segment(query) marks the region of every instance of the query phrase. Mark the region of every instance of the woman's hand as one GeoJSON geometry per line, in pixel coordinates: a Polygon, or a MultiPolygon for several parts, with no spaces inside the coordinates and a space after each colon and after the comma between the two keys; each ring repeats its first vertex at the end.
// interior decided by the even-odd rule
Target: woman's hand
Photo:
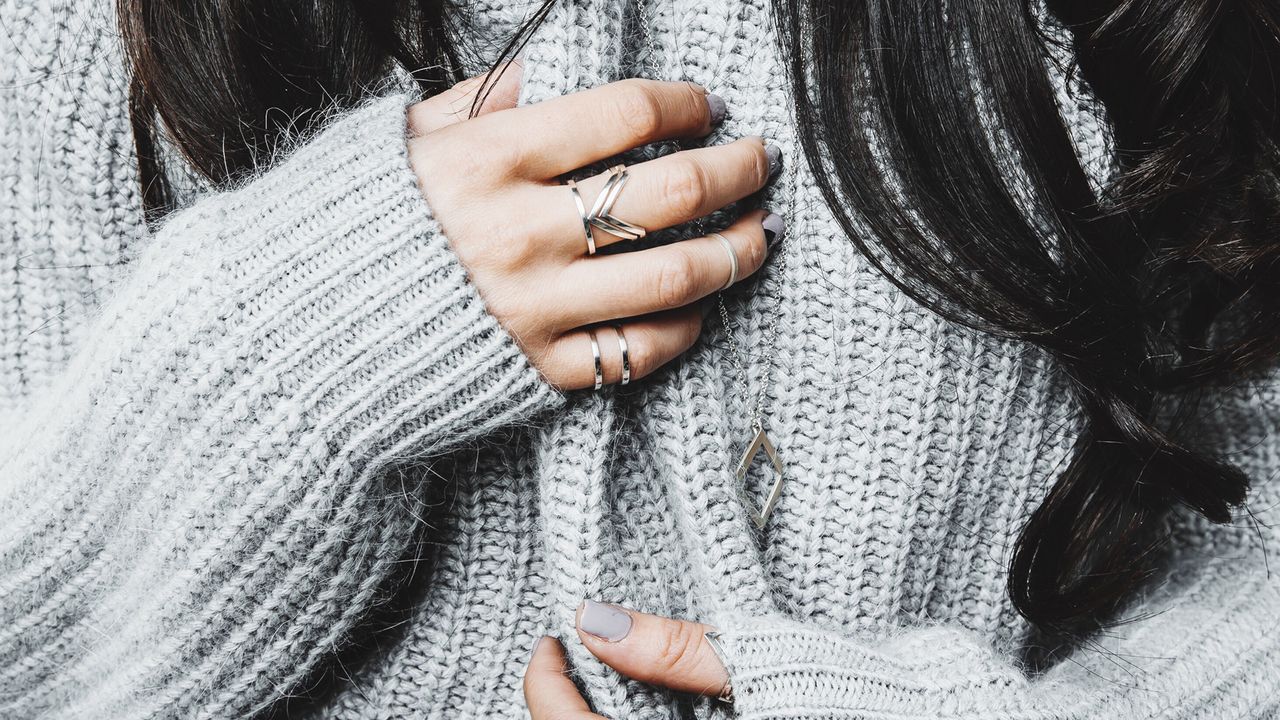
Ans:
{"type": "MultiPolygon", "coordinates": [[[[664,618],[637,612],[616,606],[587,601],[578,611],[577,627],[580,640],[596,657],[619,672],[636,680],[678,691],[721,698],[729,681],[726,669],[704,634],[714,628],[703,624],[664,618]]],[[[533,720],[603,720],[592,712],[566,673],[564,650],[556,639],[546,635],[540,639],[526,669],[524,680],[524,695],[533,720]]]]}
{"type": "MultiPolygon", "coordinates": [[[[520,68],[517,64],[504,73],[475,118],[466,119],[481,80],[477,77],[410,109],[410,159],[434,214],[490,310],[547,380],[562,389],[592,387],[596,371],[586,327],[622,319],[633,378],[644,376],[687,350],[700,334],[702,316],[696,302],[720,289],[730,276],[732,261],[718,239],[703,237],[632,253],[588,256],[583,223],[570,191],[557,177],[635,147],[667,139],[706,136],[724,113],[724,103],[693,83],[625,80],[532,105],[514,108],[520,68]]],[[[754,136],[721,146],[683,151],[630,167],[630,178],[613,207],[612,215],[652,231],[702,217],[765,186],[779,153],[754,136]]],[[[739,280],[758,270],[766,257],[766,223],[771,236],[782,234],[782,218],[752,211],[722,233],[737,254],[739,280]]],[[[608,329],[599,336],[605,382],[617,382],[621,376],[621,351],[608,329]]],[[[606,182],[607,172],[578,183],[584,201],[589,207],[606,182]]],[[[620,241],[618,237],[592,228],[597,248],[620,241]]]]}

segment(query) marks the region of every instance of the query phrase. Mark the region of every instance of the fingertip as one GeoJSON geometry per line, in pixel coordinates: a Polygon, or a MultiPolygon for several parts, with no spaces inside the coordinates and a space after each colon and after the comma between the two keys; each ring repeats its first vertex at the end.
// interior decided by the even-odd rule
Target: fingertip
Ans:
{"type": "Polygon", "coordinates": [[[710,125],[714,127],[722,123],[727,114],[727,104],[718,94],[707,93],[705,97],[708,107],[710,125]]]}
{"type": "Polygon", "coordinates": [[[782,153],[780,148],[774,144],[767,144],[765,148],[766,155],[768,162],[768,169],[770,178],[776,175],[781,168],[782,162],[782,153]]]}
{"type": "Polygon", "coordinates": [[[590,717],[589,708],[567,673],[567,663],[563,647],[557,638],[545,634],[536,643],[531,661],[526,668],[523,685],[525,700],[532,717],[536,718],[553,717],[590,717]]]}
{"type": "Polygon", "coordinates": [[[764,233],[767,247],[771,250],[782,241],[786,233],[786,221],[782,216],[775,213],[770,212],[761,222],[764,233]]]}

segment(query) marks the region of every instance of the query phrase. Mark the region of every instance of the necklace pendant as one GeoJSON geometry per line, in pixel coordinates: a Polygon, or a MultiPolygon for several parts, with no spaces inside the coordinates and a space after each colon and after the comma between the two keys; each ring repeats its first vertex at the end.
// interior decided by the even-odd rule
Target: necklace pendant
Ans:
{"type": "Polygon", "coordinates": [[[742,501],[748,510],[749,516],[759,529],[764,528],[781,495],[783,479],[783,465],[776,450],[765,432],[763,425],[758,423],[755,427],[756,432],[749,446],[739,462],[735,473],[742,501]],[[746,478],[755,457],[763,449],[768,459],[774,467],[776,478],[763,505],[757,510],[753,509],[754,504],[746,492],[746,478]]]}

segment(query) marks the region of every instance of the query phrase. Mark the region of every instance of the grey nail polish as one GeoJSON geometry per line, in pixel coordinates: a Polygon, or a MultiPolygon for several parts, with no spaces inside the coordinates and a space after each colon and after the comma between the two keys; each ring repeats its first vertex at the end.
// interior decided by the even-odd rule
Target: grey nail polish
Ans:
{"type": "Polygon", "coordinates": [[[767,247],[771,249],[782,240],[785,235],[786,225],[785,220],[779,215],[775,213],[771,213],[762,220],[767,247]]]}
{"type": "Polygon", "coordinates": [[[622,610],[613,606],[596,602],[591,600],[586,600],[582,612],[579,623],[580,630],[610,642],[618,642],[627,636],[632,626],[632,620],[629,614],[622,610]]]}
{"type": "Polygon", "coordinates": [[[780,168],[782,160],[781,149],[774,145],[768,145],[766,148],[766,153],[768,160],[770,176],[776,174],[780,168]]]}
{"type": "Polygon", "coordinates": [[[710,93],[706,95],[706,99],[710,112],[711,125],[717,125],[723,121],[726,115],[727,109],[725,101],[718,95],[710,93]]]}

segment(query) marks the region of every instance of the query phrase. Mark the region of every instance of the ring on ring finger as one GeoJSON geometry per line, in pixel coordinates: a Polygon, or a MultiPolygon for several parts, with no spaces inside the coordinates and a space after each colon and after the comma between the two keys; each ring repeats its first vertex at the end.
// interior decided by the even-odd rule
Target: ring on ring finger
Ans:
{"type": "MultiPolygon", "coordinates": [[[[611,324],[618,344],[621,363],[621,378],[618,384],[624,386],[631,382],[632,369],[629,348],[621,323],[611,324]]],[[[587,332],[590,341],[592,357],[594,378],[594,389],[599,390],[604,386],[604,380],[602,355],[596,329],[590,327],[587,332]]]]}

